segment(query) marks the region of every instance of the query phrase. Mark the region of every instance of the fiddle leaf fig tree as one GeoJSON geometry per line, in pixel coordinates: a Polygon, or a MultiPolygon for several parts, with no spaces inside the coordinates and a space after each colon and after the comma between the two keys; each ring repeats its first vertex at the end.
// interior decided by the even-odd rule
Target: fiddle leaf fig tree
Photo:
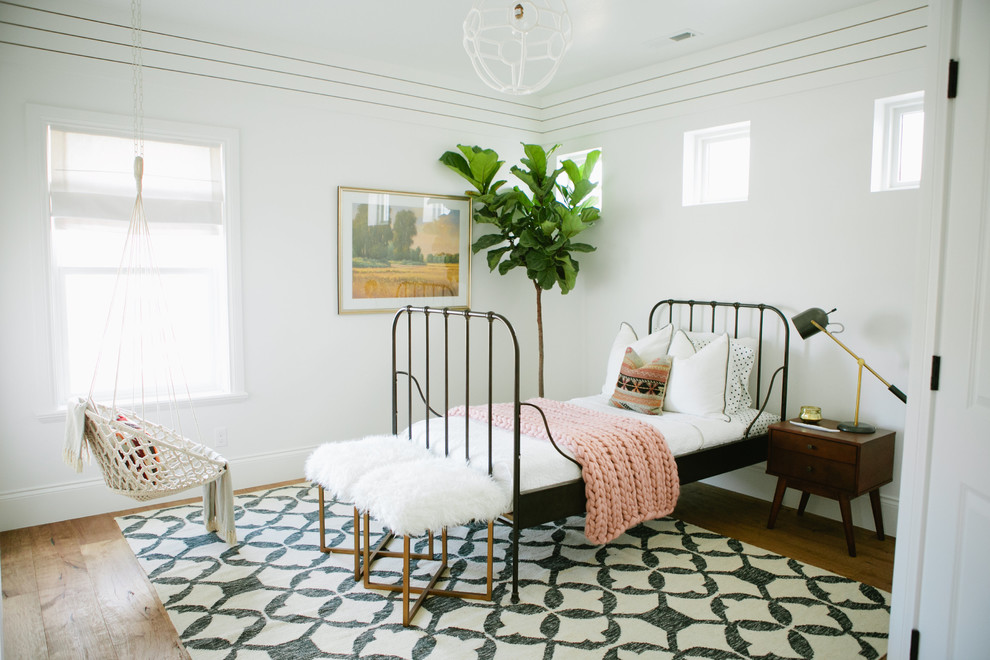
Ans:
{"type": "Polygon", "coordinates": [[[505,189],[506,180],[495,180],[504,163],[494,150],[458,145],[458,151],[446,151],[439,160],[468,181],[476,190],[465,193],[473,199],[474,222],[494,225],[492,232],[481,235],[471,246],[474,254],[486,249],[489,269],[503,275],[516,268],[523,268],[535,287],[539,361],[538,376],[538,396],[544,396],[544,353],[541,294],[557,285],[564,295],[574,288],[579,269],[575,253],[594,252],[596,247],[573,239],[599,219],[600,211],[590,195],[598,185],[589,179],[601,154],[597,150],[588,153],[583,164],[579,165],[571,160],[564,161],[558,169],[551,169],[550,160],[558,145],[548,151],[539,145],[523,144],[525,157],[509,169],[526,189],[517,186],[505,189]]]}

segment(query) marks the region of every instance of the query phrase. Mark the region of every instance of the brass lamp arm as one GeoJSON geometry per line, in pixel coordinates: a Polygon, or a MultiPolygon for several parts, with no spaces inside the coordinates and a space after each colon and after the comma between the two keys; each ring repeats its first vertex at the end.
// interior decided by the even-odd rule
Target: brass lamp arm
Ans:
{"type": "Polygon", "coordinates": [[[857,355],[841,341],[816,321],[812,319],[810,322],[817,328],[828,336],[854,358],[863,367],[864,367],[886,386],[893,394],[906,403],[906,395],[895,386],[890,383],[881,376],[860,357],[857,355]]]}

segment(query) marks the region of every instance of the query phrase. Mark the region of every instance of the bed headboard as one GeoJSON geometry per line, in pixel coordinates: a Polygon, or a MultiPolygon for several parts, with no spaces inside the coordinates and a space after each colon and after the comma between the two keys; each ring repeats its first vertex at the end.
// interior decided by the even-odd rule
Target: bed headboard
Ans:
{"type": "MultiPolygon", "coordinates": [[[[392,433],[409,426],[415,421],[430,417],[444,417],[443,412],[456,405],[503,401],[520,402],[520,356],[518,340],[510,322],[501,314],[457,309],[406,306],[396,312],[392,326],[392,433]]],[[[649,313],[649,331],[667,323],[689,331],[726,332],[733,338],[750,337],[757,341],[755,407],[762,411],[769,403],[779,375],[779,413],[786,419],[790,329],[786,316],[775,307],[765,304],[667,299],[655,303],[649,313]]]]}
{"type": "Polygon", "coordinates": [[[760,303],[750,303],[667,299],[657,302],[650,311],[648,328],[650,333],[662,324],[671,323],[674,327],[691,331],[716,332],[727,332],[732,338],[751,337],[757,340],[756,373],[756,408],[763,410],[772,394],[776,377],[780,374],[780,417],[786,420],[787,386],[789,363],[789,338],[790,328],[787,318],[778,308],[760,303]],[[761,383],[768,372],[769,380],[765,393],[761,383]]]}

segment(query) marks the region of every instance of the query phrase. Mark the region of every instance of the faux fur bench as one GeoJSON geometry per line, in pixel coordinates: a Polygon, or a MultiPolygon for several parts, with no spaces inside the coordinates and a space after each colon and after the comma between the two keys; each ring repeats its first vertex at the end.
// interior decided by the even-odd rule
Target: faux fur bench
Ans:
{"type": "Polygon", "coordinates": [[[493,521],[511,508],[511,494],[507,487],[460,459],[436,454],[417,444],[396,436],[370,436],[363,439],[322,445],[311,454],[306,463],[306,478],[319,487],[321,550],[325,552],[341,552],[354,555],[355,580],[363,578],[365,587],[403,592],[403,625],[408,626],[428,594],[490,600],[492,591],[493,521]],[[435,585],[447,569],[447,528],[466,524],[474,521],[488,521],[487,588],[483,593],[435,589],[435,585]],[[325,518],[324,491],[329,492],[337,501],[354,503],[353,549],[328,548],[325,543],[325,518]],[[412,559],[434,559],[433,536],[439,530],[442,541],[440,565],[426,586],[412,586],[410,578],[412,559]],[[378,583],[370,579],[370,566],[378,557],[403,557],[402,585],[378,583]],[[370,546],[369,517],[379,521],[390,532],[373,550],[370,546]],[[412,554],[410,538],[430,536],[429,554],[412,554]],[[385,549],[394,534],[403,537],[403,552],[391,552],[385,549]],[[410,606],[411,593],[420,594],[415,603],[410,606]],[[360,517],[364,514],[363,543],[360,517]]]}

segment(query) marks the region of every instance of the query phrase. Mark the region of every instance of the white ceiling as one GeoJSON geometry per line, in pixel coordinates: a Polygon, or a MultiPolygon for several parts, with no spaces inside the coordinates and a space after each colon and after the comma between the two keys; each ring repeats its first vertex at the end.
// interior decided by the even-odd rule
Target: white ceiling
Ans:
{"type": "MultiPolygon", "coordinates": [[[[470,6],[469,0],[348,0],[145,0],[142,4],[144,29],[179,33],[201,39],[295,56],[303,56],[371,72],[405,76],[420,81],[455,83],[463,91],[497,95],[478,80],[463,49],[461,27],[470,6]]],[[[566,0],[573,24],[573,42],[555,79],[542,93],[551,94],[702,50],[865,4],[862,0],[566,0]],[[701,35],[682,42],[669,41],[669,37],[689,29],[701,35]]],[[[115,16],[118,22],[130,22],[130,5],[119,0],[91,0],[105,16],[115,16]]]]}

